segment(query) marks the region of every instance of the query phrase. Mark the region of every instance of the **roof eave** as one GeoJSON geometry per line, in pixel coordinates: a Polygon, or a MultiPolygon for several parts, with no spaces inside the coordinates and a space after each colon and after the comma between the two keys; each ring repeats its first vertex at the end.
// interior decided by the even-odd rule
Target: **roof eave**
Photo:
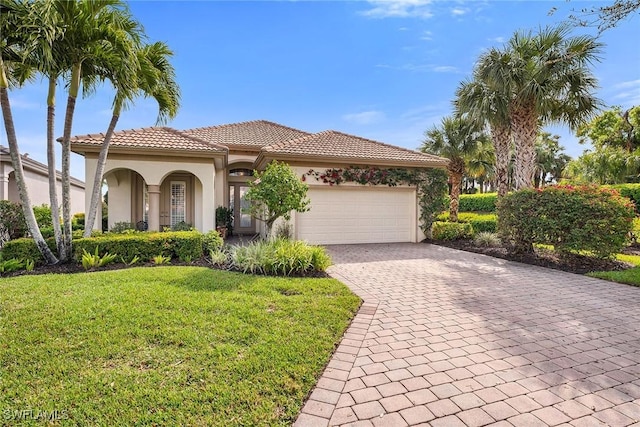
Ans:
{"type": "MultiPolygon", "coordinates": [[[[221,157],[226,158],[228,154],[228,150],[225,146],[217,150],[200,150],[188,149],[190,150],[163,148],[110,146],[109,151],[111,153],[126,154],[138,154],[143,151],[146,154],[161,156],[166,156],[168,155],[184,157],[201,157],[214,158],[221,157]]],[[[87,152],[92,153],[99,153],[101,148],[99,145],[83,143],[71,143],[71,151],[77,154],[82,155],[87,152]]]]}
{"type": "Polygon", "coordinates": [[[254,163],[254,168],[260,170],[271,160],[285,160],[302,162],[337,163],[357,165],[370,165],[392,167],[425,168],[433,168],[446,169],[447,165],[447,161],[425,161],[405,160],[383,159],[372,159],[352,157],[326,156],[328,155],[316,156],[288,154],[272,152],[262,150],[254,163]]]}

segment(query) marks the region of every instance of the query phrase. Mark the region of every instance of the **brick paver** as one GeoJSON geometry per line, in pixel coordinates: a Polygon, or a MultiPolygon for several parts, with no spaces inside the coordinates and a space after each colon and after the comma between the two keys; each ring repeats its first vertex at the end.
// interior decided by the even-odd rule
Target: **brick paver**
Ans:
{"type": "Polygon", "coordinates": [[[581,276],[506,261],[427,244],[329,245],[334,264],[328,272],[350,287],[364,302],[296,421],[295,426],[371,425],[375,426],[438,425],[591,425],[628,425],[640,423],[640,289],[581,276]]]}

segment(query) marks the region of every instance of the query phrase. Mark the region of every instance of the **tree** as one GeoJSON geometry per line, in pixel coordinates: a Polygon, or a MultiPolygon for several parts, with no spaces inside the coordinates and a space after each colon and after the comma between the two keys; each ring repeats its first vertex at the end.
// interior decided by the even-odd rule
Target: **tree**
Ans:
{"type": "Polygon", "coordinates": [[[594,152],[587,151],[577,159],[570,162],[567,167],[567,177],[573,181],[580,183],[593,183],[601,185],[609,184],[613,184],[638,181],[638,169],[640,165],[640,148],[632,153],[628,153],[625,149],[618,147],[609,147],[605,146],[592,151],[594,152]]]}
{"type": "Polygon", "coordinates": [[[90,237],[94,226],[101,199],[101,194],[104,170],[108,154],[109,145],[123,108],[137,96],[153,97],[159,105],[158,124],[176,116],[179,105],[180,92],[175,79],[175,71],[168,59],[174,54],[165,43],[157,42],[143,47],[130,52],[130,56],[116,56],[116,61],[108,77],[116,89],[116,95],[114,100],[112,117],[104,138],[98,158],[91,194],[90,205],[85,224],[84,237],[90,237]]]}
{"type": "Polygon", "coordinates": [[[250,188],[245,197],[252,204],[248,212],[255,218],[265,222],[268,236],[275,221],[282,216],[289,221],[292,211],[305,212],[309,210],[309,201],[306,196],[308,187],[295,173],[288,164],[274,161],[269,163],[264,171],[255,173],[255,180],[250,183],[250,188]]]}
{"type": "MultiPolygon", "coordinates": [[[[0,101],[8,144],[17,187],[27,227],[45,261],[54,265],[58,260],[46,243],[39,229],[32,207],[31,202],[24,178],[24,171],[18,145],[9,97],[10,80],[8,75],[10,70],[20,69],[21,60],[30,53],[25,47],[24,42],[27,34],[31,34],[34,29],[31,25],[29,4],[13,1],[3,1],[0,5],[0,101]],[[9,59],[6,63],[4,58],[9,59]]],[[[24,64],[23,71],[28,72],[28,64],[24,64]]]]}
{"type": "Polygon", "coordinates": [[[574,130],[594,114],[600,102],[593,94],[598,82],[589,69],[590,64],[597,60],[602,45],[590,36],[568,37],[569,31],[568,25],[542,29],[535,35],[530,32],[516,32],[502,50],[494,48],[484,55],[477,68],[478,80],[487,84],[489,91],[499,98],[508,100],[508,116],[516,153],[515,176],[515,189],[532,188],[535,169],[535,142],[541,125],[548,123],[566,123],[574,130]]]}
{"type": "Polygon", "coordinates": [[[546,183],[559,182],[562,177],[563,171],[571,159],[569,156],[564,153],[564,147],[559,144],[559,135],[551,135],[549,132],[541,132],[538,136],[535,147],[536,155],[536,169],[534,177],[534,186],[541,189],[546,183]]]}
{"type": "MultiPolygon", "coordinates": [[[[575,14],[570,15],[569,19],[575,26],[590,27],[596,27],[599,33],[616,26],[619,22],[632,16],[640,10],[640,0],[616,0],[608,6],[601,6],[594,8],[583,8],[575,14]]],[[[553,8],[551,14],[556,10],[553,8]]]]}
{"type": "Polygon", "coordinates": [[[509,97],[497,87],[492,86],[492,81],[482,81],[483,76],[479,72],[484,63],[497,60],[493,56],[497,51],[482,55],[474,71],[474,79],[462,82],[456,91],[456,98],[454,102],[456,114],[474,122],[481,127],[489,127],[495,154],[495,165],[494,169],[498,198],[502,198],[509,191],[509,165],[511,158],[511,129],[509,121],[509,97]]]}
{"type": "Polygon", "coordinates": [[[466,159],[468,175],[474,179],[477,179],[480,187],[480,193],[484,192],[484,186],[487,181],[495,178],[495,148],[491,140],[486,139],[479,142],[475,153],[466,159]]]}
{"type": "Polygon", "coordinates": [[[445,117],[441,122],[440,126],[436,126],[425,132],[425,139],[420,149],[421,151],[441,156],[450,159],[447,168],[451,178],[450,205],[450,221],[457,222],[459,201],[462,179],[466,170],[466,161],[477,152],[481,141],[486,140],[486,135],[477,128],[474,123],[461,118],[445,117]]]}
{"type": "Polygon", "coordinates": [[[614,147],[621,148],[630,153],[640,147],[640,106],[634,106],[625,111],[618,107],[614,107],[601,113],[592,120],[578,128],[577,134],[580,143],[592,143],[596,150],[605,147],[614,147]]]}

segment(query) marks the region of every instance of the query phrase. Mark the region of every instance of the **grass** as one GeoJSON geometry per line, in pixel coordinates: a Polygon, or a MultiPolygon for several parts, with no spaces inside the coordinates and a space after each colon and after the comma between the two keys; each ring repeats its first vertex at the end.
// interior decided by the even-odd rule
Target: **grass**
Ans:
{"type": "MultiPolygon", "coordinates": [[[[53,412],[64,418],[63,425],[205,425],[209,426],[290,425],[360,303],[358,298],[335,279],[320,279],[258,277],[194,267],[154,267],[70,275],[26,276],[4,279],[0,283],[0,410],[5,414],[27,410],[53,412]]],[[[26,418],[23,425],[41,425],[43,421],[26,418]]]]}
{"type": "Polygon", "coordinates": [[[640,256],[636,255],[621,254],[617,254],[616,259],[633,264],[636,267],[621,271],[608,271],[588,273],[587,275],[593,277],[640,287],[640,256]]]}

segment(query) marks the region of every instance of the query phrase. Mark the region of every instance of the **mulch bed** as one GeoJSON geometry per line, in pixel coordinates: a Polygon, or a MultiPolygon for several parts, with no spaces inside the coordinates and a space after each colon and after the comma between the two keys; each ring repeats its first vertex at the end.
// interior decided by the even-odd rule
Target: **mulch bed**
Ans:
{"type": "MultiPolygon", "coordinates": [[[[555,269],[577,274],[584,274],[596,271],[616,271],[623,270],[634,267],[633,265],[620,261],[612,259],[601,259],[575,254],[560,255],[556,252],[540,248],[536,248],[534,253],[528,254],[516,254],[504,247],[486,247],[476,245],[472,239],[465,239],[453,241],[442,241],[426,240],[425,242],[471,252],[487,255],[498,258],[555,269]]],[[[640,255],[640,247],[629,247],[624,253],[640,255]]]]}

